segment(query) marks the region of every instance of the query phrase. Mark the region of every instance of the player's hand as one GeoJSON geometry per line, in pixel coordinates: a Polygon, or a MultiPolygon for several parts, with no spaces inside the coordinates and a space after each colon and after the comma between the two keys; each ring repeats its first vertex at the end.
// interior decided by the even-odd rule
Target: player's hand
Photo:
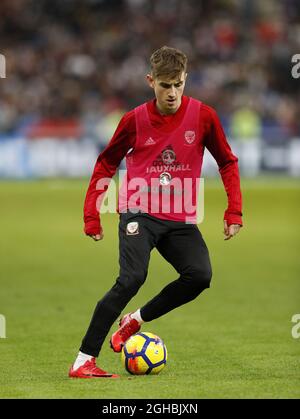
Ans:
{"type": "Polygon", "coordinates": [[[100,220],[92,220],[87,222],[86,222],[84,226],[84,232],[87,236],[91,237],[94,241],[99,241],[103,239],[104,238],[103,229],[100,223],[100,220]]]}
{"type": "Polygon", "coordinates": [[[231,224],[229,227],[226,220],[224,220],[224,234],[225,236],[224,240],[228,240],[235,236],[239,231],[241,227],[239,224],[231,224]]]}
{"type": "Polygon", "coordinates": [[[95,241],[99,241],[103,239],[104,237],[104,235],[102,231],[100,234],[92,235],[93,234],[88,234],[89,238],[90,237],[95,241]]]}

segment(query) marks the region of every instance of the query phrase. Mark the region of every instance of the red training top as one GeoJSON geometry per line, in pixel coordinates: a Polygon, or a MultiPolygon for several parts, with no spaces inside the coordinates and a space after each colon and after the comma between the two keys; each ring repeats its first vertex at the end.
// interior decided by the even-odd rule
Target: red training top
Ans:
{"type": "Polygon", "coordinates": [[[237,159],[233,154],[228,143],[216,112],[210,107],[194,99],[183,96],[181,105],[175,114],[165,115],[160,114],[156,106],[156,99],[146,103],[125,114],[121,120],[110,142],[102,153],[98,157],[88,189],[84,206],[85,234],[99,234],[101,230],[99,211],[107,188],[101,180],[113,177],[121,161],[126,155],[127,171],[119,196],[118,212],[124,212],[129,208],[137,208],[161,219],[196,223],[196,203],[198,188],[196,180],[200,177],[204,148],[208,149],[217,162],[228,198],[228,206],[224,216],[228,224],[242,224],[241,199],[240,183],[237,159]]]}

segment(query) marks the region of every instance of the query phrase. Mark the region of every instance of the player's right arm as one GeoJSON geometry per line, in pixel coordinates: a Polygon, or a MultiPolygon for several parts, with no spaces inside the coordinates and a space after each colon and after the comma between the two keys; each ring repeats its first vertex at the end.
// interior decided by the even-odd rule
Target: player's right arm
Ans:
{"type": "Polygon", "coordinates": [[[108,179],[108,181],[113,177],[122,160],[127,153],[129,149],[133,148],[135,143],[135,121],[134,110],[125,114],[122,118],[112,138],[107,146],[102,153],[98,156],[87,191],[84,204],[84,233],[97,241],[103,239],[103,230],[101,225],[100,212],[101,205],[108,187],[109,182],[101,182],[101,180],[108,179]],[[100,184],[103,183],[105,187],[100,184]]]}

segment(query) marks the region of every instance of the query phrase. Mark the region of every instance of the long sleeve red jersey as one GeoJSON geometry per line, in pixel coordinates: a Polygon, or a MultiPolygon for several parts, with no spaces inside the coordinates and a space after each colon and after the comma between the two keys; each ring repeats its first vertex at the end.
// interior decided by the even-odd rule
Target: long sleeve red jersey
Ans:
{"type": "MultiPolygon", "coordinates": [[[[105,149],[98,157],[87,192],[84,207],[84,213],[85,233],[92,235],[100,234],[101,228],[99,210],[107,188],[98,186],[101,179],[113,177],[120,163],[125,156],[138,148],[139,155],[145,153],[138,143],[139,139],[137,133],[137,112],[133,110],[123,116],[111,140],[105,149]]],[[[225,135],[218,117],[213,108],[201,103],[198,114],[197,131],[201,137],[201,147],[208,149],[217,162],[228,199],[228,207],[225,212],[224,217],[228,224],[242,224],[242,214],[241,209],[242,203],[238,165],[238,159],[232,152],[225,135]]],[[[147,118],[152,128],[166,137],[173,132],[176,132],[183,122],[190,102],[195,100],[184,95],[180,106],[175,114],[165,115],[160,114],[156,106],[156,99],[149,102],[144,107],[147,112],[147,118]]],[[[162,217],[159,213],[158,218],[175,220],[166,214],[162,217]]],[[[193,134],[190,139],[186,136],[187,144],[193,141],[193,134]]],[[[144,143],[150,145],[149,138],[144,143]]],[[[195,131],[186,131],[187,135],[195,131]]],[[[200,159],[199,166],[203,163],[200,159]]],[[[156,147],[155,143],[152,147],[156,147]]],[[[150,137],[152,141],[156,142],[150,137]]]]}

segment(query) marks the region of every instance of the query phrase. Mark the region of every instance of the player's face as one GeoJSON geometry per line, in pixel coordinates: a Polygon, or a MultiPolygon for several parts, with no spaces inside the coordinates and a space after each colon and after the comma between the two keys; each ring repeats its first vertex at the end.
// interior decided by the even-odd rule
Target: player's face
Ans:
{"type": "Polygon", "coordinates": [[[157,106],[159,111],[164,114],[171,114],[176,112],[180,106],[183,93],[185,85],[187,74],[182,72],[180,76],[174,79],[169,79],[165,77],[154,78],[150,75],[147,75],[147,79],[149,84],[154,90],[157,101],[157,106]]]}

